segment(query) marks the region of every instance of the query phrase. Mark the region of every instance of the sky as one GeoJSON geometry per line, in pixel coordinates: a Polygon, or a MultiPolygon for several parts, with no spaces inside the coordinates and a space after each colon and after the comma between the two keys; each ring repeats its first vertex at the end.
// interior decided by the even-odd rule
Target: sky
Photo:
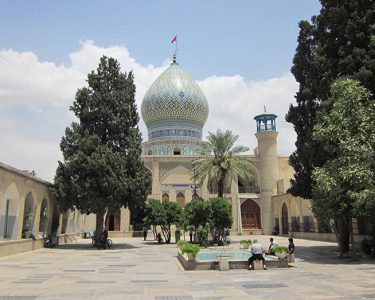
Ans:
{"type": "MultiPolygon", "coordinates": [[[[34,170],[38,177],[52,182],[58,162],[62,157],[59,145],[65,129],[75,118],[69,108],[73,103],[76,91],[86,85],[87,74],[98,66],[99,58],[103,55],[112,56],[118,60],[124,73],[133,70],[137,89],[136,98],[139,110],[144,95],[151,84],[168,66],[175,49],[171,41],[176,34],[178,42],[178,61],[181,67],[195,79],[207,97],[210,109],[203,136],[218,129],[230,130],[239,135],[238,143],[253,149],[258,145],[255,136],[256,126],[254,116],[261,114],[266,106],[267,112],[277,114],[278,148],[280,154],[289,155],[295,150],[295,133],[291,124],[285,122],[285,116],[299,86],[290,72],[297,42],[299,20],[310,20],[312,16],[318,14],[321,6],[318,0],[240,0],[232,1],[210,0],[200,1],[92,0],[41,1],[0,0],[0,161],[22,170],[34,170]]],[[[147,129],[141,119],[140,128],[143,138],[147,140],[147,129]]]]}

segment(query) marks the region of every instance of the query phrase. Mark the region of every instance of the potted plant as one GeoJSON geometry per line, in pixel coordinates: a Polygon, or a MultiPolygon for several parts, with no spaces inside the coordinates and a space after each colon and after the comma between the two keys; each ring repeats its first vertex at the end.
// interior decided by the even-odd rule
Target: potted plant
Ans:
{"type": "Polygon", "coordinates": [[[250,245],[251,246],[252,245],[252,241],[250,240],[240,240],[240,246],[241,244],[243,249],[248,249],[250,245]]]}
{"type": "Polygon", "coordinates": [[[284,246],[275,246],[272,248],[276,255],[279,259],[285,259],[287,258],[288,248],[284,246]]]}
{"type": "Polygon", "coordinates": [[[185,243],[181,248],[182,255],[186,253],[188,257],[188,261],[195,261],[196,255],[200,250],[200,247],[196,245],[188,243],[185,243]]]}
{"type": "Polygon", "coordinates": [[[177,243],[177,247],[181,250],[182,250],[182,247],[187,244],[190,244],[188,242],[183,240],[179,240],[177,243]]]}

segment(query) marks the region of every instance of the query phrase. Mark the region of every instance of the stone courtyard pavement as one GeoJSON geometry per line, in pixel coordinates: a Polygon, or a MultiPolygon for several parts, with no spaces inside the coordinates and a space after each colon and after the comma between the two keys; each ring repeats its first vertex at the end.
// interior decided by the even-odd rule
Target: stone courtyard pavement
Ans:
{"type": "MultiPolygon", "coordinates": [[[[375,260],[347,259],[338,261],[335,244],[330,243],[295,239],[296,249],[296,261],[293,267],[285,269],[271,269],[264,271],[230,270],[226,272],[214,271],[184,271],[176,258],[177,249],[175,244],[167,245],[159,245],[151,241],[144,242],[141,238],[115,238],[113,249],[103,251],[92,248],[89,244],[91,240],[80,240],[73,244],[65,245],[52,249],[41,249],[34,251],[0,258],[0,299],[153,299],[157,300],[222,299],[375,299],[375,260]]],[[[248,236],[234,236],[232,240],[232,246],[238,248],[240,239],[249,238],[248,236]]],[[[264,246],[268,246],[268,236],[257,237],[264,246]]],[[[280,245],[287,245],[287,239],[283,237],[276,237],[280,245]]],[[[250,235],[251,239],[257,238],[250,235]]]]}

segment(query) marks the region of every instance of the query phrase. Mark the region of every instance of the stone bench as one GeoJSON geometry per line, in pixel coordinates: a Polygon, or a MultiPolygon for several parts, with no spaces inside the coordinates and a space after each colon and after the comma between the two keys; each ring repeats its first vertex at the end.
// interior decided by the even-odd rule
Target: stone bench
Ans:
{"type": "Polygon", "coordinates": [[[253,270],[263,270],[263,261],[261,260],[255,260],[252,262],[252,266],[253,270]]]}

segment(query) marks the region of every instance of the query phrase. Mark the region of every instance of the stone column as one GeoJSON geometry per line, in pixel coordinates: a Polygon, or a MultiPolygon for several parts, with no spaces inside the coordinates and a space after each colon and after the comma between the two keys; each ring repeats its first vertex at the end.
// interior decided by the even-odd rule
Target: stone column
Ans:
{"type": "Polygon", "coordinates": [[[26,195],[21,195],[19,201],[19,205],[17,221],[18,223],[17,228],[17,232],[16,239],[20,239],[22,238],[23,220],[24,209],[26,197],[26,195]]]}
{"type": "Polygon", "coordinates": [[[237,202],[238,196],[238,181],[236,177],[237,176],[233,176],[231,184],[231,206],[233,222],[231,230],[232,229],[237,230],[238,228],[238,200],[237,202]]]}
{"type": "Polygon", "coordinates": [[[120,210],[121,212],[120,230],[120,231],[127,232],[129,231],[130,223],[130,210],[127,208],[122,207],[120,210]]]}
{"type": "Polygon", "coordinates": [[[152,198],[161,200],[160,189],[159,167],[159,161],[155,158],[154,157],[152,168],[152,198]]]}
{"type": "Polygon", "coordinates": [[[259,158],[260,156],[259,164],[259,168],[261,192],[261,204],[262,226],[263,234],[272,234],[274,224],[272,204],[272,195],[277,194],[278,165],[277,146],[277,140],[278,132],[274,131],[260,131],[255,134],[258,140],[259,158]]]}

